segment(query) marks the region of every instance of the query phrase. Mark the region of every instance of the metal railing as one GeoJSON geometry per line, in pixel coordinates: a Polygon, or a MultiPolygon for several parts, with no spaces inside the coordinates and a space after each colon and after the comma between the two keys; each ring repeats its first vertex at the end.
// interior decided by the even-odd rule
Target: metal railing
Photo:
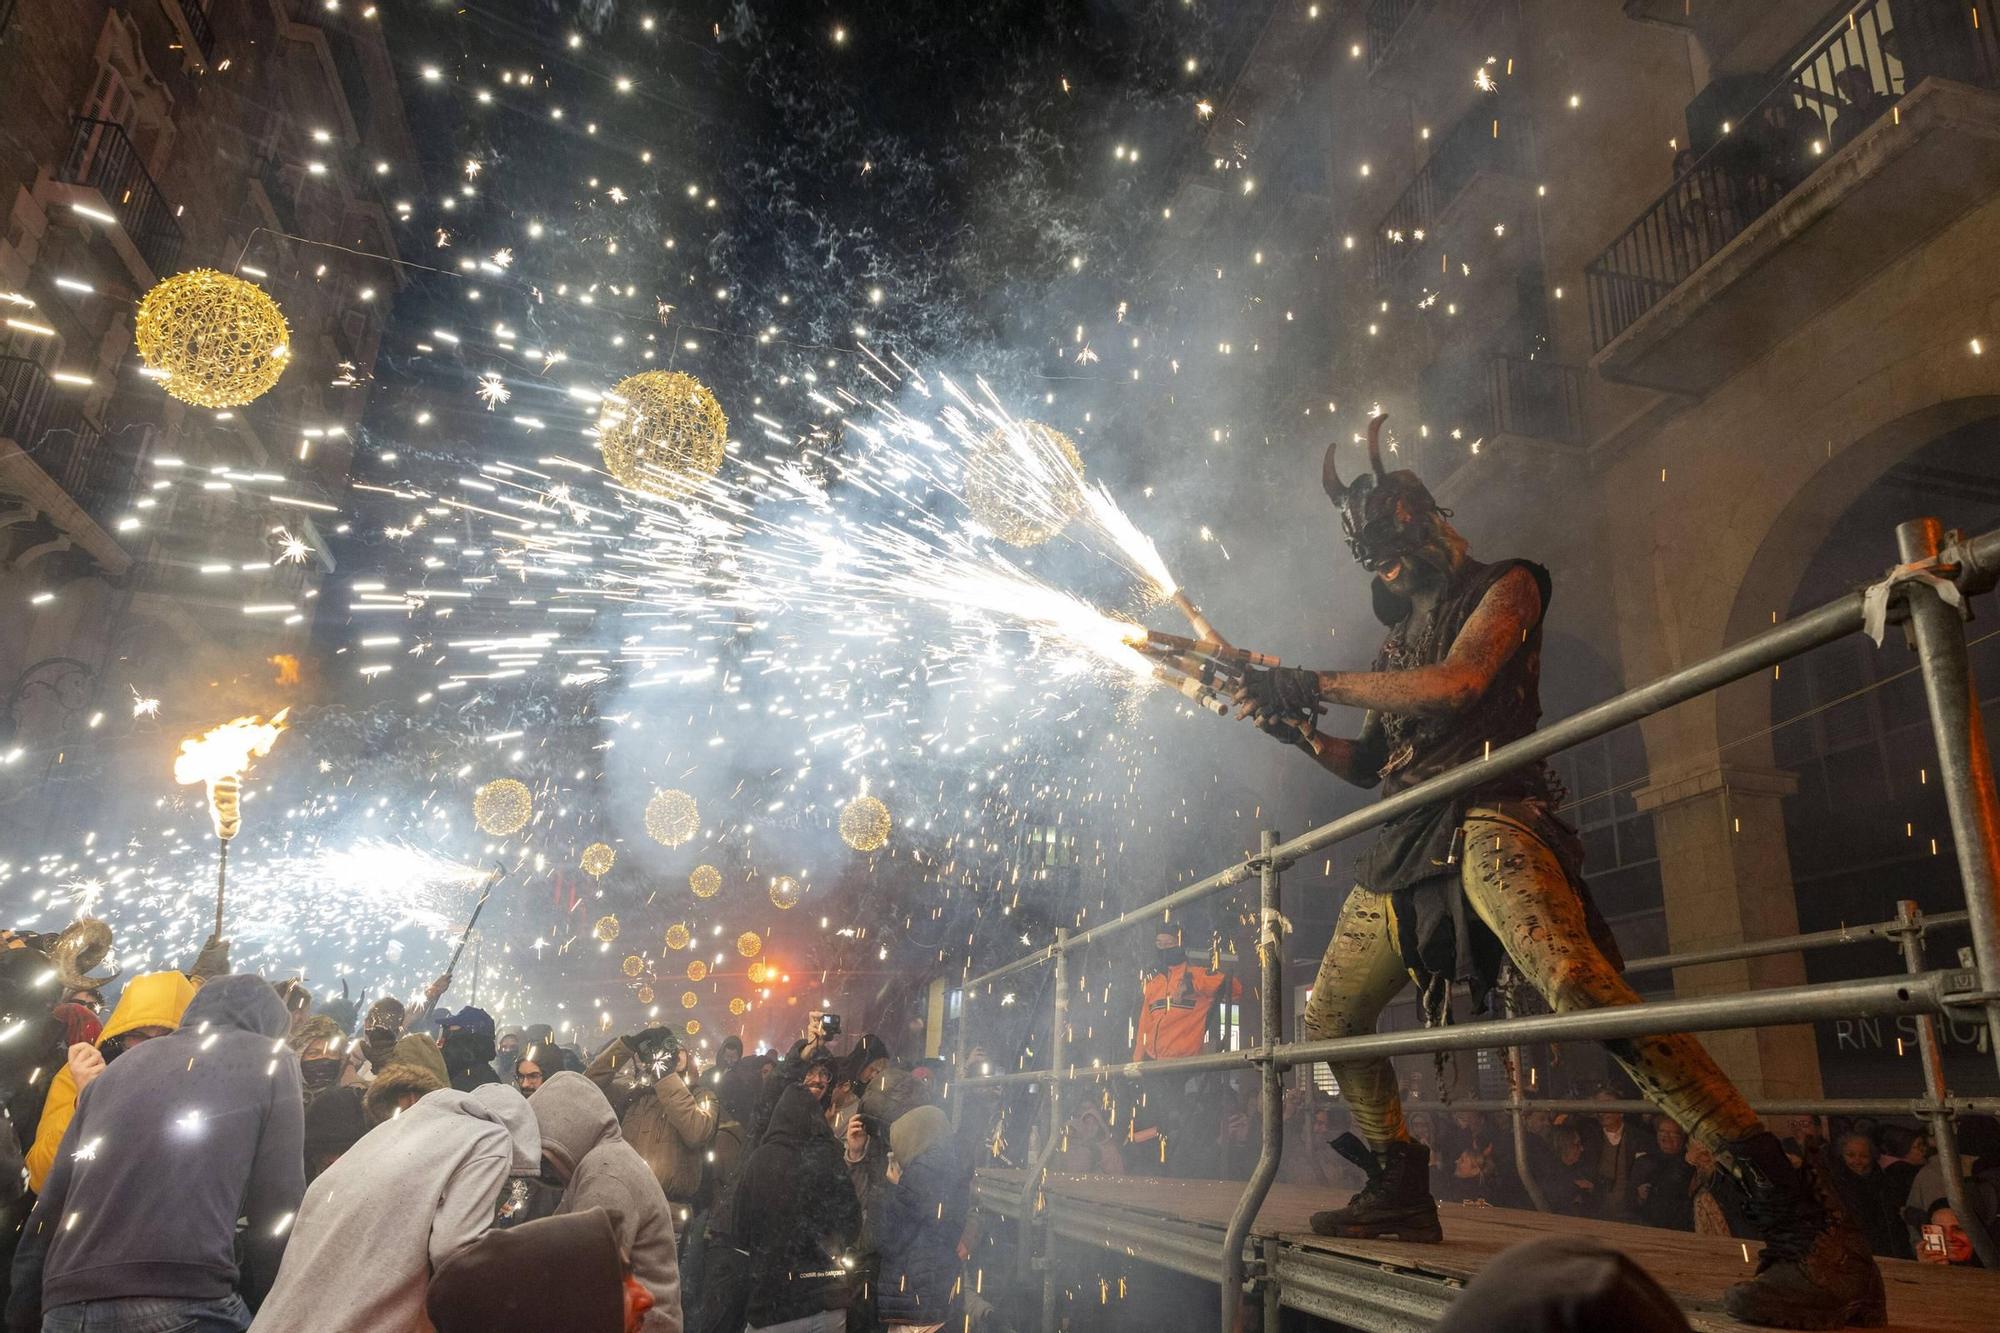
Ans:
{"type": "MultiPolygon", "coordinates": [[[[1258,1162],[1225,1234],[1221,1263],[1221,1328],[1234,1329],[1248,1274],[1244,1244],[1281,1159],[1283,1140],[1278,1071],[1317,1062],[1518,1046],[1522,1043],[1621,1039],[1677,1032],[1708,1032],[1839,1018],[1918,1015],[1925,1084],[1921,1100],[1889,1103],[1929,1117],[1954,1205],[1964,1202],[1951,1116],[1971,1104],[1947,1097],[1932,1019],[1947,1014],[1983,1016],[1989,1032],[2000,1034],[2000,809],[1960,616],[1929,583],[1899,579],[1891,584],[1891,607],[1903,617],[1917,652],[1966,904],[1963,921],[1972,939],[1973,967],[1926,971],[1921,952],[1922,920],[1906,902],[1894,922],[1662,956],[1641,966],[1680,967],[1849,942],[1857,938],[1893,938],[1903,944],[1905,971],[1892,976],[1714,995],[1324,1040],[1283,1043],[1279,1007],[1284,988],[1280,875],[1288,867],[1343,840],[1489,783],[1496,775],[1540,760],[1859,631],[1864,627],[1864,595],[1860,590],[1765,630],[1710,657],[1611,698],[1463,765],[1283,843],[1267,830],[1258,854],[1087,930],[1058,930],[1054,943],[962,982],[957,1068],[965,1071],[973,1006],[1001,979],[1052,961],[1057,1001],[1048,1066],[958,1079],[954,1092],[1026,1084],[1047,1087],[1050,1148],[1061,1135],[1063,1090],[1072,1083],[1257,1068],[1264,1130],[1258,1162]],[[1255,877],[1259,884],[1259,959],[1264,1025],[1256,1048],[1149,1062],[1083,1067],[1065,1063],[1069,955],[1255,877]]],[[[1950,579],[1967,595],[1990,591],[2000,576],[2000,530],[1972,539],[1944,533],[1935,519],[1917,519],[1897,527],[1898,563],[1950,579]]],[[[1507,1103],[1519,1145],[1526,1103],[1517,1082],[1507,1103]]],[[[1023,1203],[1036,1191],[1050,1154],[1046,1149],[1023,1185],[1023,1203]]],[[[1839,1113],[1840,1102],[1795,1102],[1782,1105],[1839,1113]]],[[[1993,1252],[1992,1240],[1976,1230],[1973,1239],[1983,1257],[1993,1252]]],[[[1044,1307],[1053,1300],[1053,1271],[1044,1275],[1044,1307]]],[[[1025,1251],[1033,1213],[1021,1212],[1025,1251]]],[[[963,1098],[954,1095],[953,1115],[963,1115],[963,1098]]],[[[1256,1280],[1275,1280],[1268,1264],[1256,1280]]]]}
{"type": "Polygon", "coordinates": [[[1504,99],[1479,103],[1439,139],[1409,185],[1387,211],[1376,228],[1373,255],[1377,281],[1392,277],[1418,252],[1428,232],[1482,171],[1521,173],[1528,163],[1526,117],[1512,114],[1513,102],[1504,99]]]}
{"type": "Polygon", "coordinates": [[[104,428],[84,414],[78,395],[55,386],[41,364],[25,357],[0,356],[0,438],[9,439],[88,514],[107,528],[127,509],[138,482],[133,457],[107,444],[104,428]]]}
{"type": "Polygon", "coordinates": [[[1371,75],[1385,62],[1402,30],[1418,12],[1434,4],[1438,0],[1371,0],[1365,17],[1368,71],[1371,75]]]}
{"type": "Polygon", "coordinates": [[[122,126],[114,122],[79,116],[73,118],[74,129],[71,146],[61,170],[61,181],[95,189],[104,199],[156,279],[173,273],[184,238],[176,213],[147,170],[122,126]]]}
{"type": "Polygon", "coordinates": [[[206,10],[207,0],[163,0],[164,4],[172,5],[179,13],[188,33],[192,38],[203,67],[212,67],[214,60],[214,30],[206,10]]]}
{"type": "Polygon", "coordinates": [[[1543,359],[1496,354],[1488,362],[1488,393],[1492,433],[1514,434],[1569,444],[1581,444],[1583,435],[1582,368],[1543,359]]]}
{"type": "Polygon", "coordinates": [[[1924,78],[1934,75],[1987,86],[2000,82],[2000,46],[1994,0],[1866,0],[1849,11],[1832,30],[1773,73],[1770,90],[1739,119],[1727,123],[1716,144],[1681,170],[1669,187],[1586,268],[1594,348],[1599,351],[1667,297],[1696,271],[1806,180],[1826,160],[1884,114],[1924,78]]]}

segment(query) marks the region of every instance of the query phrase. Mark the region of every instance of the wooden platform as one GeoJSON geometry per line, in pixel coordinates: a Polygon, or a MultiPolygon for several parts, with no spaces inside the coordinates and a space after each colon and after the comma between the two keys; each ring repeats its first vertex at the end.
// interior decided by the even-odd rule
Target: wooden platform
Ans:
{"type": "MultiPolygon", "coordinates": [[[[1277,1184],[1260,1212],[1252,1234],[1276,1239],[1275,1265],[1283,1304],[1363,1329],[1402,1333],[1429,1328],[1461,1287],[1499,1252],[1519,1242],[1553,1234],[1586,1234],[1631,1256],[1681,1303],[1695,1329],[1710,1333],[1740,1333],[1748,1327],[1721,1315],[1721,1292],[1754,1271],[1756,1244],[1637,1226],[1474,1205],[1441,1205],[1446,1238],[1442,1245],[1332,1240],[1309,1233],[1309,1214],[1331,1203],[1323,1191],[1277,1184]]],[[[1242,1188],[1240,1182],[1051,1175],[1044,1187],[1047,1215],[1062,1238],[1088,1243],[1208,1279],[1219,1279],[1223,1235],[1242,1188]]],[[[2000,1327],[2000,1274],[1883,1260],[1890,1328],[1901,1333],[1988,1333],[2000,1327]]],[[[981,1209],[1012,1217],[1020,1212],[1020,1172],[980,1171],[977,1194],[981,1209]]]]}

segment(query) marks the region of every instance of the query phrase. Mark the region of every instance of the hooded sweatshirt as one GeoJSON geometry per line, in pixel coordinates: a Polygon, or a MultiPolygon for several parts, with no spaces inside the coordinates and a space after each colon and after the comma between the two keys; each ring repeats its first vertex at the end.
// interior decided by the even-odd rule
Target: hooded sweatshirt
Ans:
{"type": "Polygon", "coordinates": [[[303,1194],[303,1115],[297,1059],[283,1044],[289,1016],[268,983],[253,975],[215,978],[193,996],[179,1031],[129,1049],[82,1092],[15,1260],[9,1327],[40,1328],[32,1308],[128,1297],[215,1300],[239,1290],[253,1307],[269,1285],[285,1247],[286,1224],[303,1194]],[[237,1218],[247,1218],[241,1270],[237,1260],[237,1218]]]}
{"type": "MultiPolygon", "coordinates": [[[[96,1042],[100,1049],[110,1040],[141,1027],[176,1028],[195,993],[195,987],[181,972],[173,971],[138,975],[127,984],[96,1042]]],[[[38,1193],[42,1191],[78,1098],[75,1078],[65,1063],[51,1084],[32,1148],[26,1155],[30,1187],[38,1193]]]]}
{"type": "Polygon", "coordinates": [[[620,1242],[629,1254],[635,1278],[650,1291],[655,1303],[642,1324],[643,1333],[680,1333],[683,1325],[675,1232],[669,1206],[649,1166],[623,1138],[608,1100],[586,1076],[568,1071],[553,1074],[528,1100],[540,1126],[543,1153],[565,1185],[559,1212],[568,1213],[600,1207],[609,1212],[617,1228],[620,1242]]]}
{"type": "Polygon", "coordinates": [[[432,1328],[424,1312],[431,1272],[490,1228],[503,1186],[517,1159],[539,1156],[540,1146],[532,1115],[517,1095],[518,1109],[485,1103],[469,1094],[442,1088],[368,1133],[314,1182],[301,1205],[284,1267],[252,1326],[259,1333],[401,1333],[432,1328]]]}
{"type": "Polygon", "coordinates": [[[817,1099],[802,1085],[792,1084],[779,1096],[761,1141],[744,1165],[725,1228],[750,1256],[751,1293],[748,1310],[750,1326],[760,1328],[846,1307],[850,1297],[842,1252],[855,1240],[861,1225],[861,1207],[843,1165],[843,1154],[826,1123],[817,1099]]]}

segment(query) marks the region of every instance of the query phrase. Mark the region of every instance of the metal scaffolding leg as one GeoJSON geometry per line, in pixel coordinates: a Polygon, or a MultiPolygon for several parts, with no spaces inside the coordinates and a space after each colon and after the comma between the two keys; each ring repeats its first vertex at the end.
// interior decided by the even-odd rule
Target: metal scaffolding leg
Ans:
{"type": "MultiPolygon", "coordinates": [[[[1903,586],[1939,758],[1939,775],[1947,805],[1967,909],[1977,978],[1986,1016],[1990,1050],[2000,1060],[2000,882],[2000,803],[1960,615],[1929,584],[1912,581],[1903,586]]],[[[1942,528],[1935,518],[1920,518],[1897,526],[1898,549],[1903,563],[1925,561],[1939,554],[1942,528]]]]}
{"type": "MultiPolygon", "coordinates": [[[[1278,869],[1271,856],[1279,835],[1266,829],[1260,833],[1260,901],[1258,947],[1261,1022],[1259,1050],[1251,1055],[1258,1065],[1261,1130],[1260,1156],[1232,1217],[1225,1236],[1221,1288],[1221,1333],[1235,1333],[1245,1291],[1244,1249],[1251,1228],[1277,1174],[1283,1147],[1282,1071],[1274,1054],[1283,1037],[1282,926],[1278,869]]],[[[1260,1282],[1267,1284],[1273,1279],[1268,1261],[1261,1266],[1260,1282]]]]}
{"type": "MultiPolygon", "coordinates": [[[[1070,1003],[1067,942],[1069,930],[1057,928],[1054,962],[1054,994],[1050,1069],[1059,1071],[1063,1069],[1066,1056],[1068,1018],[1070,1003]]],[[[1038,1261],[1042,1271],[1042,1329],[1054,1329],[1057,1290],[1055,1260],[1056,1240],[1052,1218],[1041,1229],[1042,1253],[1038,1261]]],[[[1043,1171],[1049,1154],[1057,1150],[1063,1132],[1062,1091],[1064,1084],[1059,1080],[1052,1080],[1049,1089],[1047,1148],[1043,1156],[1043,1171]]],[[[1031,1214],[1023,1212],[1024,1228],[1031,1214]]]]}
{"type": "MultiPolygon", "coordinates": [[[[1953,1118],[1943,1101],[1947,1095],[1935,1019],[1927,1013],[1915,1016],[1926,1100],[1934,1104],[1928,1118],[1944,1178],[1946,1197],[1968,1235],[1983,1265],[1990,1269],[1999,1267],[1991,1238],[1975,1214],[1967,1206],[1953,1118]]],[[[1906,968],[1914,975],[1925,970],[1922,942],[1924,920],[1914,900],[1900,900],[1897,905],[1897,920],[1906,968]]]]}

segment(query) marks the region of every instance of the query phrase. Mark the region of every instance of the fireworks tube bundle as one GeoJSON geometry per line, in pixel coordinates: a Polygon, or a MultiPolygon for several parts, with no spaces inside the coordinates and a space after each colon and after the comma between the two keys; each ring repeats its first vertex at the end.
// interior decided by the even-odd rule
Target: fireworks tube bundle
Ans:
{"type": "Polygon", "coordinates": [[[445,971],[447,977],[454,972],[487,901],[496,885],[511,872],[504,866],[496,864],[485,880],[473,911],[445,971]]]}

